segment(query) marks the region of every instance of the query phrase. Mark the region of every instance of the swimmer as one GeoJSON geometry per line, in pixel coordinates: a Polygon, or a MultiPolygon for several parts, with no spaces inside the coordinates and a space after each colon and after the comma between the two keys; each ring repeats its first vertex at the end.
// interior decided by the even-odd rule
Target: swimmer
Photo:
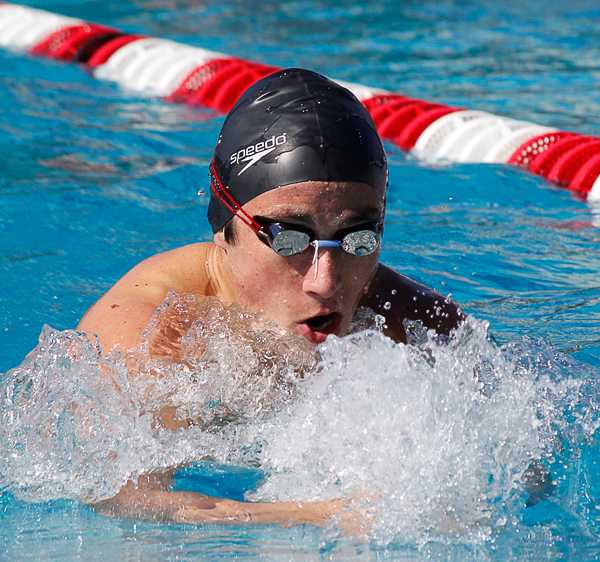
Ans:
{"type": "MultiPolygon", "coordinates": [[[[350,91],[316,73],[301,69],[286,69],[270,75],[251,86],[234,105],[223,125],[209,170],[211,193],[207,216],[214,234],[213,243],[195,243],[148,258],[132,269],[88,310],[77,329],[97,335],[103,351],[136,349],[147,324],[169,292],[216,298],[225,305],[238,305],[317,345],[333,334],[341,337],[348,332],[359,307],[367,307],[385,318],[385,334],[399,342],[406,342],[405,322],[413,319],[440,333],[447,334],[463,320],[461,310],[447,298],[380,263],[388,171],[383,145],[367,110],[350,91]]],[[[336,516],[345,527],[352,527],[358,519],[346,500],[314,502],[254,503],[211,498],[194,493],[169,491],[169,475],[152,475],[127,484],[118,495],[95,506],[103,513],[182,522],[262,522],[288,524],[301,523],[325,524],[336,516]]],[[[166,428],[175,429],[182,426],[166,406],[159,419],[166,428]]],[[[182,332],[174,329],[164,349],[176,349],[182,332]]]]}

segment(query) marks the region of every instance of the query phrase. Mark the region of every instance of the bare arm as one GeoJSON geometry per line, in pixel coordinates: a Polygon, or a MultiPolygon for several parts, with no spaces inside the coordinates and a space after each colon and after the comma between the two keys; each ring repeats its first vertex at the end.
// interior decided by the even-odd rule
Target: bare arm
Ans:
{"type": "Polygon", "coordinates": [[[325,525],[335,519],[347,533],[355,534],[362,530],[366,517],[358,511],[350,508],[350,502],[338,499],[324,501],[302,502],[243,502],[207,496],[192,492],[174,492],[169,490],[172,472],[159,475],[141,477],[136,485],[130,482],[113,498],[94,504],[94,509],[104,515],[170,522],[195,524],[202,523],[263,523],[280,524],[286,526],[299,524],[325,525]]]}
{"type": "Polygon", "coordinates": [[[393,339],[400,342],[406,342],[406,335],[403,323],[405,319],[410,320],[420,320],[427,328],[432,329],[439,333],[448,334],[464,320],[465,316],[456,304],[429,288],[380,264],[375,276],[370,284],[369,291],[361,303],[362,306],[367,306],[386,319],[386,326],[385,333],[393,339]]]}

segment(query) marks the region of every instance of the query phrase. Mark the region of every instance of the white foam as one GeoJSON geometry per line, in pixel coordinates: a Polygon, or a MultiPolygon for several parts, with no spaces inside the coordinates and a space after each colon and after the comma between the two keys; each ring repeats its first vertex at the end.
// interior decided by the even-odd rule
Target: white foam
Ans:
{"type": "Polygon", "coordinates": [[[148,349],[159,354],[161,330],[169,330],[174,315],[189,313],[196,301],[170,295],[150,325],[142,348],[131,355],[114,354],[107,358],[84,336],[73,331],[60,332],[46,327],[41,334],[39,344],[18,367],[6,374],[0,393],[0,489],[8,485],[17,497],[38,501],[64,497],[90,502],[113,496],[127,480],[147,471],[173,466],[210,455],[223,461],[240,449],[231,443],[226,427],[222,433],[213,431],[215,424],[254,417],[266,410],[281,396],[289,396],[285,378],[294,359],[294,368],[303,366],[304,356],[293,346],[297,339],[282,335],[267,325],[257,331],[249,328],[244,313],[216,304],[201,312],[202,322],[194,324],[183,341],[184,366],[149,358],[148,349]],[[186,418],[200,420],[199,425],[176,433],[157,428],[155,414],[163,403],[173,405],[186,418]],[[134,365],[136,376],[130,376],[127,365],[134,365]]]}
{"type": "Polygon", "coordinates": [[[434,157],[451,161],[465,162],[474,160],[468,157],[473,139],[479,139],[481,135],[494,128],[498,121],[497,116],[490,114],[483,114],[478,117],[471,119],[459,126],[449,134],[434,157]]]}
{"type": "Polygon", "coordinates": [[[472,131],[465,135],[462,148],[459,146],[455,160],[459,162],[484,163],[505,163],[524,140],[551,130],[525,121],[520,121],[500,116],[495,116],[491,119],[487,120],[479,126],[476,131],[472,131]]]}
{"type": "Polygon", "coordinates": [[[98,349],[79,333],[44,329],[38,346],[21,365],[4,376],[0,394],[0,488],[8,487],[17,497],[37,501],[63,497],[92,501],[112,496],[130,477],[210,456],[221,462],[262,463],[268,477],[255,496],[264,500],[319,499],[356,495],[373,509],[372,539],[386,543],[398,536],[420,543],[447,534],[469,541],[484,540],[523,506],[523,474],[532,461],[551,454],[557,430],[568,432],[571,437],[590,433],[597,426],[598,392],[583,392],[576,365],[535,343],[501,349],[488,342],[485,324],[471,320],[447,344],[415,329],[413,345],[399,345],[371,330],[343,338],[329,338],[319,349],[319,365],[304,343],[246,313],[211,302],[198,305],[193,298],[169,297],[147,330],[144,345],[133,356],[100,357],[98,349]],[[148,358],[148,350],[160,351],[161,334],[177,325],[173,319],[197,317],[202,320],[193,322],[182,341],[182,364],[148,358]],[[174,432],[157,428],[152,412],[167,401],[183,417],[200,421],[194,426],[174,432]],[[126,366],[135,364],[138,371],[160,375],[131,377],[126,366]],[[595,403],[582,404],[582,395],[595,403]]]}
{"type": "Polygon", "coordinates": [[[484,157],[482,161],[488,163],[507,163],[514,153],[523,143],[540,135],[554,133],[556,129],[541,126],[525,122],[520,122],[524,126],[505,132],[502,136],[489,151],[484,157]]]}
{"type": "Polygon", "coordinates": [[[273,472],[256,497],[273,500],[344,496],[354,494],[378,497],[372,538],[388,543],[394,535],[419,542],[435,536],[450,534],[483,541],[509,512],[515,513],[522,506],[523,474],[533,460],[543,458],[553,448],[553,425],[562,423],[560,402],[567,395],[576,395],[580,383],[571,379],[553,383],[548,376],[523,369],[504,353],[487,342],[483,323],[473,323],[449,346],[430,343],[417,347],[397,345],[376,334],[338,340],[333,338],[322,347],[323,361],[320,374],[304,384],[302,398],[288,408],[287,417],[280,417],[260,435],[267,444],[264,462],[273,472]]]}
{"type": "Polygon", "coordinates": [[[479,111],[462,110],[442,116],[427,127],[420,136],[412,151],[417,157],[433,163],[441,161],[472,163],[506,163],[520,145],[528,139],[541,134],[554,132],[555,129],[479,111]]]}

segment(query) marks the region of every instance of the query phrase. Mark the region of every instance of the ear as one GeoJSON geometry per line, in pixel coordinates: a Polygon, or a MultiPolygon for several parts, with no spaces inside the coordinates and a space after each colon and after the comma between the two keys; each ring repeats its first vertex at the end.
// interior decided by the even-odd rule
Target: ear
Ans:
{"type": "Polygon", "coordinates": [[[215,245],[220,248],[227,252],[228,247],[229,245],[225,240],[223,230],[220,230],[214,234],[213,239],[215,245]]]}

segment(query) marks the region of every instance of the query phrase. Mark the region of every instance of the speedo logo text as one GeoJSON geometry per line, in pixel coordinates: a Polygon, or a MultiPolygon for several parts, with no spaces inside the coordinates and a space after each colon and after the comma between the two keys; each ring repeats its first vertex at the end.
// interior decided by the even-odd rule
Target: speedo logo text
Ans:
{"type": "Polygon", "coordinates": [[[248,162],[237,174],[239,176],[249,168],[265,156],[273,151],[276,147],[286,143],[287,141],[287,133],[283,133],[276,136],[274,135],[265,141],[261,141],[243,148],[233,153],[230,157],[230,164],[232,165],[239,164],[243,162],[248,162]]]}

